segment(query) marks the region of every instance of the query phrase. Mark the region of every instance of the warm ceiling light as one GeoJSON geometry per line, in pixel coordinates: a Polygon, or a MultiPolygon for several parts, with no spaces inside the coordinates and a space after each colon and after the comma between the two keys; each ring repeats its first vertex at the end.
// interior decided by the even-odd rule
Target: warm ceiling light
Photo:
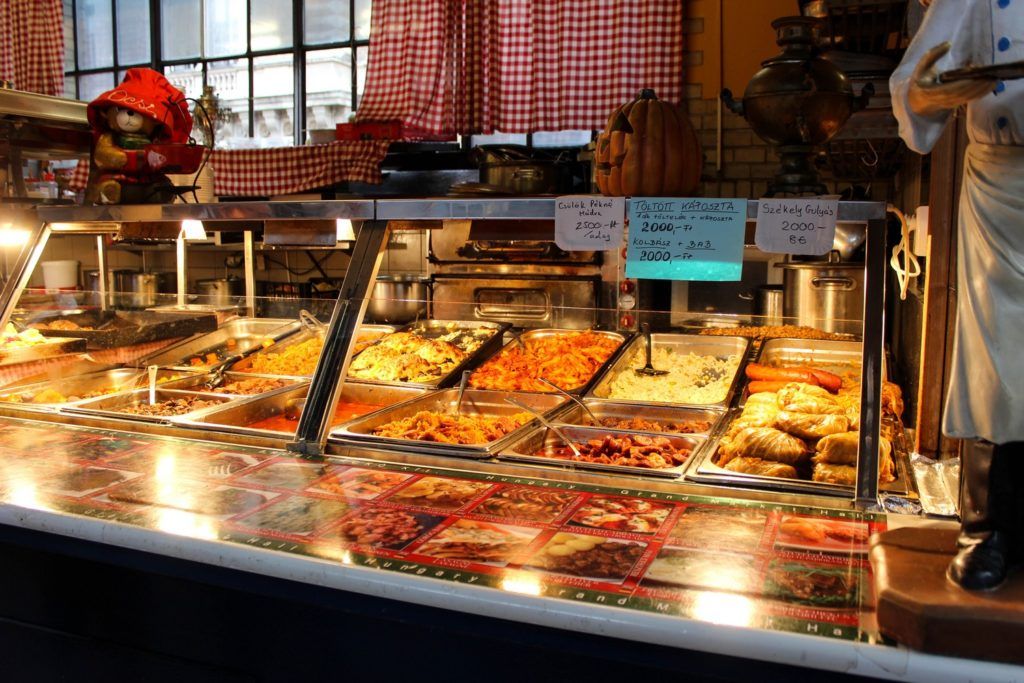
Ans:
{"type": "Polygon", "coordinates": [[[27,243],[29,235],[29,231],[20,228],[16,228],[9,224],[0,224],[0,247],[9,247],[22,246],[27,243]]]}
{"type": "Polygon", "coordinates": [[[336,235],[337,242],[350,242],[355,241],[355,236],[352,221],[348,219],[336,219],[336,235]]]}
{"type": "Polygon", "coordinates": [[[180,236],[189,241],[202,240],[207,239],[207,234],[202,221],[191,219],[187,219],[181,221],[181,231],[180,236]]]}

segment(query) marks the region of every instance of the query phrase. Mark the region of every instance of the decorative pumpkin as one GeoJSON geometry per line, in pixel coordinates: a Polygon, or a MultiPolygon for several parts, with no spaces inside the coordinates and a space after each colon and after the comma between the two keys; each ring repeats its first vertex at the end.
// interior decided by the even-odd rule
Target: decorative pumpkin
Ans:
{"type": "Polygon", "coordinates": [[[674,105],[658,100],[653,90],[643,89],[636,99],[617,108],[612,112],[605,130],[598,138],[595,157],[597,184],[602,194],[612,196],[684,196],[693,192],[699,184],[703,162],[703,153],[696,134],[687,116],[674,105]]]}

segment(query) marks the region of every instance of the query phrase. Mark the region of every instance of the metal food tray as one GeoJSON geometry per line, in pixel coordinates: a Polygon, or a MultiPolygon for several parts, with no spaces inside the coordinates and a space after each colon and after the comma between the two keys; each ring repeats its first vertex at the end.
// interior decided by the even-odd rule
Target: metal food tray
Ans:
{"type": "Polygon", "coordinates": [[[70,338],[48,337],[46,342],[29,346],[23,346],[7,348],[0,346],[0,366],[13,365],[45,359],[85,352],[87,347],[85,340],[80,338],[70,338]]]}
{"type": "MultiPolygon", "coordinates": [[[[33,395],[46,389],[54,389],[66,396],[75,396],[113,387],[106,395],[111,395],[138,388],[148,387],[149,381],[147,371],[130,367],[73,376],[19,386],[5,388],[0,395],[0,402],[19,408],[30,410],[50,412],[57,410],[60,406],[91,399],[83,399],[54,403],[36,403],[9,400],[11,396],[33,395]]],[[[178,370],[161,369],[157,373],[157,382],[161,382],[161,388],[169,388],[172,383],[191,379],[191,377],[169,381],[168,378],[184,375],[196,376],[196,373],[188,373],[178,370]]]]}
{"type": "Polygon", "coordinates": [[[123,311],[76,311],[32,323],[45,337],[71,337],[85,339],[88,349],[105,349],[146,343],[160,340],[190,337],[198,333],[208,333],[217,330],[217,319],[214,314],[164,313],[148,311],[135,312],[123,311]],[[48,328],[44,325],[57,321],[69,321],[91,329],[69,330],[48,328]]]}
{"type": "Polygon", "coordinates": [[[859,369],[862,361],[863,347],[862,342],[852,341],[812,340],[785,338],[774,338],[764,341],[756,359],[757,363],[769,365],[812,365],[816,368],[833,372],[843,372],[859,369]]]}
{"type": "Polygon", "coordinates": [[[261,356],[273,353],[279,353],[313,338],[319,334],[306,330],[292,334],[270,346],[262,348],[231,364],[229,368],[232,372],[255,376],[278,377],[302,377],[306,379],[312,376],[316,368],[307,375],[292,375],[268,373],[257,373],[249,371],[253,364],[253,359],[257,356],[261,356]]]}
{"type": "Polygon", "coordinates": [[[500,348],[504,331],[510,326],[506,323],[496,323],[476,321],[462,321],[432,320],[411,324],[397,331],[402,332],[411,332],[426,339],[436,338],[453,330],[447,330],[432,336],[415,332],[411,329],[416,326],[426,326],[428,330],[451,324],[467,330],[483,328],[493,330],[493,334],[476,350],[471,353],[448,373],[430,382],[410,382],[378,380],[350,375],[346,375],[348,381],[389,386],[405,386],[435,389],[448,387],[458,382],[463,371],[474,368],[500,348]]]}
{"type": "MultiPolygon", "coordinates": [[[[254,428],[248,425],[282,414],[290,401],[305,399],[309,386],[305,385],[255,397],[250,400],[212,409],[194,417],[174,420],[177,425],[250,436],[258,436],[281,439],[294,437],[299,421],[294,422],[296,429],[291,432],[254,428]]],[[[345,383],[338,400],[343,401],[382,405],[381,411],[391,406],[423,395],[428,390],[412,387],[387,386],[345,383]]],[[[334,430],[379,412],[379,410],[332,426],[334,430]]]]}
{"type": "Polygon", "coordinates": [[[141,361],[139,365],[157,365],[183,368],[195,371],[216,367],[227,357],[243,353],[258,347],[268,338],[278,341],[300,329],[296,320],[280,319],[265,319],[237,318],[229,321],[214,332],[190,339],[160,351],[141,361]],[[189,360],[196,357],[203,358],[210,353],[217,353],[221,360],[214,364],[190,365],[189,360]],[[235,340],[234,346],[230,347],[230,352],[222,356],[223,352],[229,349],[228,344],[231,339],[235,340]]]}
{"type": "Polygon", "coordinates": [[[221,374],[217,387],[208,388],[204,386],[214,377],[216,373],[199,373],[192,376],[170,381],[162,385],[162,388],[181,390],[192,390],[204,393],[221,393],[214,390],[224,385],[237,381],[257,379],[271,379],[286,382],[285,386],[256,394],[229,394],[233,395],[251,397],[262,396],[292,388],[299,384],[305,383],[308,378],[295,376],[285,376],[230,372],[221,374]]]}
{"type": "Polygon", "coordinates": [[[387,335],[395,332],[400,328],[396,325],[376,324],[363,324],[357,329],[356,338],[356,344],[358,344],[361,337],[365,336],[374,335],[372,339],[368,340],[362,349],[354,350],[353,357],[362,351],[377,343],[387,335]]]}
{"type": "MultiPolygon", "coordinates": [[[[680,407],[651,404],[642,404],[613,401],[602,399],[586,398],[582,401],[598,419],[606,417],[625,419],[638,417],[663,424],[674,421],[691,420],[705,420],[711,423],[709,429],[705,431],[692,433],[692,435],[707,437],[716,430],[726,413],[720,409],[710,408],[680,407]]],[[[584,422],[590,418],[578,404],[572,403],[559,416],[559,424],[574,427],[588,427],[584,422]]],[[[690,433],[668,432],[647,432],[668,436],[690,436],[690,433]]],[[[612,429],[601,426],[602,431],[612,429]]],[[[613,431],[631,431],[617,429],[613,431]]]]}
{"type": "MultiPolygon", "coordinates": [[[[727,409],[739,385],[750,342],[748,338],[727,336],[714,337],[686,334],[656,333],[651,335],[652,343],[652,351],[660,347],[667,347],[681,354],[693,353],[697,355],[723,358],[736,355],[738,362],[724,399],[717,402],[706,404],[683,403],[668,401],[632,401],[641,404],[727,409]]],[[[614,362],[608,366],[587,394],[588,397],[617,401],[624,400],[610,398],[610,385],[617,376],[623,372],[633,372],[632,359],[639,353],[642,360],[644,352],[645,338],[641,335],[637,335],[629,346],[621,352],[614,362]]]]}
{"type": "MultiPolygon", "coordinates": [[[[408,332],[427,339],[435,340],[457,331],[462,335],[476,336],[471,333],[479,329],[489,329],[500,338],[511,325],[503,322],[493,322],[438,319],[440,320],[425,320],[411,323],[403,327],[398,331],[408,332]]],[[[448,341],[463,351],[467,351],[461,344],[448,341]]]]}
{"type": "MultiPolygon", "coordinates": [[[[331,433],[331,441],[363,446],[370,445],[375,447],[436,455],[445,455],[475,458],[488,458],[510,445],[539,422],[533,419],[501,438],[485,444],[453,444],[374,436],[372,430],[393,421],[412,416],[421,411],[444,412],[453,412],[457,401],[458,389],[454,388],[430,393],[353,421],[331,433]]],[[[567,399],[556,394],[519,393],[466,389],[461,409],[464,414],[477,414],[491,416],[503,416],[523,412],[503,399],[511,397],[552,419],[564,405],[567,399]]]]}
{"type": "MultiPolygon", "coordinates": [[[[854,490],[853,486],[820,482],[807,479],[793,479],[747,474],[731,471],[717,465],[714,460],[722,437],[728,425],[739,413],[738,408],[718,432],[709,442],[707,447],[686,475],[687,480],[702,483],[744,487],[784,492],[815,494],[851,498],[854,490]]],[[[893,449],[892,455],[896,472],[895,481],[880,485],[879,490],[888,493],[906,495],[910,492],[906,466],[907,454],[903,448],[903,440],[898,438],[891,441],[893,449]]]]}
{"type": "MultiPolygon", "coordinates": [[[[95,399],[90,399],[61,407],[60,412],[65,413],[164,424],[170,424],[176,418],[194,417],[214,408],[211,406],[177,416],[161,416],[139,415],[122,412],[118,409],[149,402],[149,389],[140,389],[131,391],[95,399]]],[[[238,400],[239,396],[166,389],[161,388],[155,391],[157,402],[175,398],[196,397],[216,403],[226,403],[238,400]]]]}
{"type": "Polygon", "coordinates": [[[685,463],[676,467],[659,469],[586,462],[569,459],[536,455],[537,451],[565,443],[555,433],[544,427],[534,430],[513,444],[497,456],[501,460],[519,462],[572,469],[580,469],[652,477],[676,479],[682,475],[706,442],[706,437],[695,435],[671,435],[656,433],[628,431],[569,426],[558,427],[569,438],[577,442],[583,442],[595,438],[602,438],[606,435],[664,437],[675,447],[688,447],[691,451],[685,463]]]}
{"type": "MultiPolygon", "coordinates": [[[[621,333],[608,331],[549,328],[539,328],[526,331],[518,335],[519,339],[525,342],[535,339],[584,332],[590,332],[613,340],[618,342],[618,346],[603,364],[597,368],[588,380],[579,386],[570,388],[562,388],[568,393],[579,395],[584,394],[602,374],[610,364],[615,363],[622,355],[626,346],[627,337],[621,333]]],[[[493,358],[497,358],[508,349],[518,345],[518,340],[510,339],[493,358]]],[[[533,392],[530,393],[558,393],[553,390],[533,392]]]]}

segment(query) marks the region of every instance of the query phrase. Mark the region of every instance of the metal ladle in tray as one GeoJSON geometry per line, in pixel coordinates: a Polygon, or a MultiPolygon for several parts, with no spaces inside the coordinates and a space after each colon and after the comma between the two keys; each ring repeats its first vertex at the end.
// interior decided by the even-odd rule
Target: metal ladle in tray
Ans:
{"type": "Polygon", "coordinates": [[[457,416],[461,414],[461,407],[464,395],[469,378],[472,373],[472,370],[465,370],[462,374],[455,406],[454,413],[457,416]]]}
{"type": "Polygon", "coordinates": [[[668,371],[655,369],[652,364],[652,341],[649,323],[641,323],[641,331],[645,338],[645,352],[646,362],[645,366],[634,370],[636,374],[650,377],[666,375],[668,371]]]}
{"type": "Polygon", "coordinates": [[[508,403],[532,415],[545,427],[554,433],[564,442],[577,459],[582,459],[582,455],[572,440],[567,437],[559,428],[555,426],[549,421],[539,412],[510,397],[503,399],[508,403]]]}

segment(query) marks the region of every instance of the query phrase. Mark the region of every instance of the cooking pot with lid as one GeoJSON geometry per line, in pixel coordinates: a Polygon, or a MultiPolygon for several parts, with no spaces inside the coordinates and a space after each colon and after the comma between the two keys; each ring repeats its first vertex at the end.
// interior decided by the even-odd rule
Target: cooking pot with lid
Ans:
{"type": "Polygon", "coordinates": [[[224,278],[205,279],[197,281],[197,290],[201,298],[200,303],[211,305],[217,307],[229,307],[237,303],[236,298],[244,294],[244,288],[243,281],[234,275],[224,278]]]}
{"type": "Polygon", "coordinates": [[[366,319],[378,323],[407,323],[419,318],[425,318],[430,297],[429,277],[415,274],[378,275],[365,315],[366,319]]]}
{"type": "Polygon", "coordinates": [[[864,284],[865,268],[863,263],[845,263],[840,261],[838,252],[832,251],[827,261],[809,261],[780,263],[775,266],[783,270],[783,313],[786,318],[795,318],[796,324],[813,327],[828,332],[857,335],[861,333],[864,308],[864,284]]]}

